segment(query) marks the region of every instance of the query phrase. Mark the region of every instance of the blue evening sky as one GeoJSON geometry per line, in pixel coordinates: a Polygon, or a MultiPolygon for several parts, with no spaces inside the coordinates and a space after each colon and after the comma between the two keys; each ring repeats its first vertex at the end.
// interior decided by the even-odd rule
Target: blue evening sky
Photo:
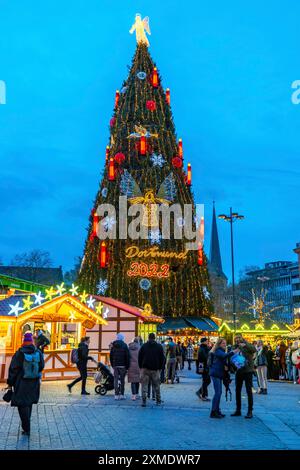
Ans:
{"type": "MultiPolygon", "coordinates": [[[[208,252],[212,204],[215,198],[218,213],[229,210],[230,205],[247,217],[235,227],[237,268],[279,259],[296,259],[292,251],[300,236],[299,188],[300,184],[300,107],[291,103],[291,83],[300,77],[299,31],[300,5],[299,0],[254,0],[247,2],[238,0],[188,1],[50,0],[0,0],[0,80],[5,81],[7,89],[6,105],[0,105],[0,196],[1,206],[0,257],[7,264],[14,254],[36,248],[50,251],[55,265],[72,268],[74,256],[82,254],[89,214],[98,187],[108,136],[108,123],[112,113],[115,90],[121,86],[136,47],[135,38],[128,33],[136,12],[149,16],[152,33],[150,51],[163,77],[163,86],[171,88],[172,107],[178,136],[183,138],[185,162],[192,162],[194,190],[197,201],[206,204],[206,248],[208,252]]],[[[220,220],[219,227],[224,270],[230,276],[229,226],[220,220]]]]}

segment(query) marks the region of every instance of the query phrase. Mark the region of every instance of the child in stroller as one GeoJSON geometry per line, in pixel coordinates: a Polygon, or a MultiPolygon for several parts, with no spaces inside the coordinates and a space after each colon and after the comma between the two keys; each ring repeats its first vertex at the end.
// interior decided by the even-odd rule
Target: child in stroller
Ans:
{"type": "Polygon", "coordinates": [[[96,385],[95,390],[96,393],[102,395],[102,396],[106,395],[107,391],[113,390],[114,388],[114,379],[113,375],[108,367],[104,364],[100,362],[99,361],[97,368],[97,372],[94,377],[96,385]]]}

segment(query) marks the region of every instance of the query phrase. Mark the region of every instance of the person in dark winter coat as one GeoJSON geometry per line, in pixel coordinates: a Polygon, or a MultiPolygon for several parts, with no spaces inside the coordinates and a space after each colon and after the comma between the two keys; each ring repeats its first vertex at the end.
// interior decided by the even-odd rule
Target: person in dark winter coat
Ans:
{"type": "Polygon", "coordinates": [[[115,398],[116,400],[125,399],[125,377],[130,365],[130,358],[128,346],[124,343],[124,335],[118,332],[117,336],[117,340],[113,342],[110,352],[110,363],[114,370],[114,376],[115,398]]]}
{"type": "Polygon", "coordinates": [[[148,385],[150,380],[152,381],[155,391],[156,397],[156,404],[159,405],[162,403],[160,392],[160,372],[163,366],[164,362],[164,356],[163,347],[155,341],[155,334],[150,332],[148,342],[144,344],[141,348],[139,352],[138,360],[141,371],[142,395],[142,406],[145,407],[147,398],[148,389],[148,385]]]}
{"type": "Polygon", "coordinates": [[[208,396],[208,387],[211,382],[210,376],[209,373],[209,368],[207,362],[210,349],[208,346],[208,339],[206,338],[201,338],[201,343],[198,352],[198,367],[199,367],[201,363],[203,368],[202,377],[202,385],[198,391],[196,393],[198,397],[204,401],[209,401],[208,396]]]}
{"type": "Polygon", "coordinates": [[[210,417],[213,418],[222,418],[226,416],[221,413],[220,407],[220,403],[222,392],[222,386],[225,370],[226,365],[228,360],[236,351],[232,351],[226,354],[226,340],[222,338],[219,338],[211,350],[209,354],[208,362],[209,366],[209,373],[212,379],[215,393],[212,401],[212,405],[210,417]]]}
{"type": "Polygon", "coordinates": [[[44,361],[42,353],[34,346],[32,333],[25,333],[22,345],[14,355],[9,368],[8,381],[7,379],[8,388],[12,388],[13,392],[11,403],[11,406],[17,406],[21,421],[22,431],[24,435],[30,435],[30,422],[32,410],[32,405],[38,403],[40,394],[40,385],[41,373],[44,367],[44,361]]]}
{"type": "Polygon", "coordinates": [[[67,385],[70,394],[73,386],[78,382],[82,381],[82,388],[81,395],[91,395],[86,391],[87,371],[87,362],[90,360],[97,363],[93,357],[89,356],[89,349],[90,337],[83,337],[80,342],[78,348],[78,361],[76,365],[80,373],[80,377],[76,379],[70,384],[67,385]]]}
{"type": "Polygon", "coordinates": [[[43,352],[44,352],[45,347],[47,347],[50,343],[49,339],[45,336],[42,330],[38,329],[39,330],[36,330],[35,344],[37,348],[43,352]]]}
{"type": "Polygon", "coordinates": [[[138,363],[138,356],[140,348],[140,338],[136,337],[133,342],[129,344],[130,365],[128,371],[128,381],[131,385],[132,396],[132,400],[136,400],[139,395],[140,375],[140,371],[138,363]]]}
{"type": "Polygon", "coordinates": [[[248,411],[245,417],[246,418],[250,419],[254,416],[252,415],[253,409],[253,394],[252,390],[254,367],[254,355],[256,352],[256,348],[252,344],[248,342],[241,336],[237,335],[235,338],[235,346],[241,353],[245,359],[245,366],[237,370],[235,378],[236,392],[236,411],[230,416],[236,417],[241,416],[241,394],[243,383],[244,381],[248,399],[248,411]]]}

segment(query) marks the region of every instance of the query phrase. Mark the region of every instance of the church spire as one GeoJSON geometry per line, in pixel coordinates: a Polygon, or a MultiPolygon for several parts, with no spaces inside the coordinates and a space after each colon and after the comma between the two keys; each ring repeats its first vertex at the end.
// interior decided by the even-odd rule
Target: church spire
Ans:
{"type": "Polygon", "coordinates": [[[226,277],[224,273],[223,273],[221,257],[219,241],[217,225],[216,216],[215,205],[215,201],[213,201],[213,210],[212,225],[211,234],[210,253],[209,258],[210,268],[215,274],[226,277]]]}

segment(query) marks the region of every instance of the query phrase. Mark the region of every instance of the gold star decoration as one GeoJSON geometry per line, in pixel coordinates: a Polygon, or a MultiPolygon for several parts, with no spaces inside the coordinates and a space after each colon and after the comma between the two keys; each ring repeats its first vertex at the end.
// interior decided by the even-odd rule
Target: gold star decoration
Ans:
{"type": "Polygon", "coordinates": [[[66,290],[67,289],[63,286],[65,285],[63,281],[61,285],[57,285],[57,294],[59,295],[63,295],[63,294],[66,290]]]}
{"type": "Polygon", "coordinates": [[[75,284],[72,284],[72,288],[70,290],[71,295],[73,296],[77,296],[78,294],[78,288],[80,287],[73,285],[75,284]]]}
{"type": "Polygon", "coordinates": [[[104,306],[100,301],[96,308],[96,314],[97,312],[100,316],[102,313],[102,311],[104,306]]]}
{"type": "Polygon", "coordinates": [[[70,311],[69,320],[72,321],[76,319],[76,316],[74,311],[70,311]]]}
{"type": "Polygon", "coordinates": [[[23,301],[23,310],[30,310],[31,306],[31,305],[35,302],[31,301],[31,296],[28,295],[25,300],[24,298],[23,301]]]}
{"type": "Polygon", "coordinates": [[[86,303],[86,301],[89,296],[89,294],[87,294],[85,290],[84,290],[82,294],[80,295],[80,299],[82,303],[86,303]]]}
{"type": "Polygon", "coordinates": [[[46,294],[45,299],[48,300],[52,300],[52,299],[56,294],[57,293],[51,285],[50,289],[46,289],[46,294]]]}

